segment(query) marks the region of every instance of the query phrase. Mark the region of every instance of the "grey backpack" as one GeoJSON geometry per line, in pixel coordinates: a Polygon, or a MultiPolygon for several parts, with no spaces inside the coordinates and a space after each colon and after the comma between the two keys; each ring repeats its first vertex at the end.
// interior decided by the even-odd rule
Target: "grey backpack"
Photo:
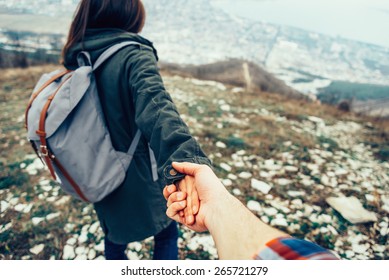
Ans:
{"type": "MultiPolygon", "coordinates": [[[[113,146],[105,121],[97,90],[94,71],[116,52],[126,46],[133,44],[140,45],[139,43],[129,41],[114,45],[105,51],[92,66],[88,52],[80,52],[77,58],[80,67],[73,71],[67,70],[63,71],[59,70],[43,75],[38,82],[28,104],[25,118],[28,137],[36,153],[46,164],[51,174],[60,184],[64,191],[77,198],[94,203],[101,200],[121,185],[125,178],[128,169],[141,136],[140,130],[138,130],[131,144],[127,153],[116,151],[113,146]]],[[[153,153],[149,146],[152,173],[154,182],[158,179],[156,161],[153,153]]]]}

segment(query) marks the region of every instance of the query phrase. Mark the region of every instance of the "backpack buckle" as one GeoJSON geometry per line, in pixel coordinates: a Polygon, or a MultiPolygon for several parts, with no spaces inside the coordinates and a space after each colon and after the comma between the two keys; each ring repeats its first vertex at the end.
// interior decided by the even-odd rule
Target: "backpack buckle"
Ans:
{"type": "Polygon", "coordinates": [[[43,145],[40,145],[40,150],[41,156],[48,157],[48,151],[47,146],[43,145]]]}

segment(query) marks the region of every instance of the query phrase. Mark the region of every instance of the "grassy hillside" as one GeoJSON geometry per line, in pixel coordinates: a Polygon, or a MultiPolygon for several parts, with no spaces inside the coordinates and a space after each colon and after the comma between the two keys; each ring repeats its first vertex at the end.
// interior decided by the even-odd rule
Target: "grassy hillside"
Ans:
{"type": "Polygon", "coordinates": [[[343,100],[351,100],[353,99],[362,101],[373,100],[377,100],[387,98],[389,98],[389,86],[378,85],[370,84],[363,84],[353,83],[342,81],[334,81],[327,87],[321,90],[321,91],[318,95],[319,100],[325,103],[332,104],[337,104],[343,100]]]}
{"type": "MultiPolygon", "coordinates": [[[[166,86],[189,128],[214,163],[215,171],[230,192],[251,209],[260,219],[297,237],[306,238],[332,250],[343,259],[389,259],[387,247],[389,200],[389,166],[388,159],[389,127],[388,122],[378,122],[338,111],[333,107],[311,103],[272,93],[260,93],[215,82],[184,78],[177,71],[175,75],[163,73],[166,86]],[[375,213],[379,221],[353,225],[326,203],[325,199],[331,196],[356,196],[364,208],[375,213]],[[253,188],[253,179],[265,182],[272,187],[267,195],[253,188]]],[[[103,259],[103,235],[92,206],[72,199],[61,191],[34,154],[27,141],[23,121],[25,106],[35,82],[42,73],[52,70],[53,66],[0,70],[0,259],[103,259]]],[[[217,254],[209,233],[198,234],[180,227],[180,259],[217,259],[217,254]]],[[[131,259],[149,259],[152,253],[153,238],[129,244],[127,253],[131,259]]]]}

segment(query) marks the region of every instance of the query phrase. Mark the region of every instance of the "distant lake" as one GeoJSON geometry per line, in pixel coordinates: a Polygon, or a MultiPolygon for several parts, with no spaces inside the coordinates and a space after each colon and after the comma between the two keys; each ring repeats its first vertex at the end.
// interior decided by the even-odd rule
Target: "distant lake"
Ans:
{"type": "Polygon", "coordinates": [[[212,4],[230,14],[271,23],[291,26],[326,34],[334,36],[339,36],[351,39],[389,47],[389,1],[385,0],[238,0],[210,0],[212,4]]]}

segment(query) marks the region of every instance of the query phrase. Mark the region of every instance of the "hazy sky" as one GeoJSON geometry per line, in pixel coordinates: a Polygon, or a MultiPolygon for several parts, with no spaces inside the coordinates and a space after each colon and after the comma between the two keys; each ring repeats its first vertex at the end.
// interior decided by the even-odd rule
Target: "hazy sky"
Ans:
{"type": "Polygon", "coordinates": [[[335,36],[338,35],[347,38],[389,47],[389,0],[210,0],[216,5],[223,8],[228,12],[237,15],[278,24],[288,25],[331,35],[335,36]]]}

